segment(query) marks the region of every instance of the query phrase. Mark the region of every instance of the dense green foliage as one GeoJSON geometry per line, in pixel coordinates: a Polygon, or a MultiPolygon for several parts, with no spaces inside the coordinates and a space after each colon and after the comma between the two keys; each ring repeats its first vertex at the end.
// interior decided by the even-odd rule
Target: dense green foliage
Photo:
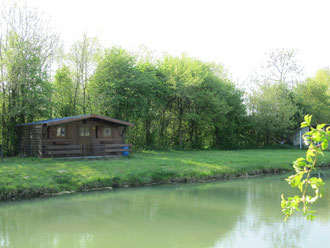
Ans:
{"type": "Polygon", "coordinates": [[[304,114],[313,114],[317,122],[330,123],[329,101],[330,97],[330,70],[324,69],[311,78],[299,83],[298,76],[301,71],[295,59],[296,52],[289,50],[275,50],[268,54],[268,59],[262,75],[258,76],[257,82],[245,93],[229,78],[221,65],[204,62],[184,55],[176,57],[167,55],[157,59],[150,56],[140,56],[118,47],[106,49],[101,48],[96,38],[88,37],[85,32],[81,40],[75,42],[67,53],[61,50],[58,45],[59,38],[39,16],[37,12],[15,5],[1,16],[0,45],[0,139],[6,155],[17,155],[17,125],[23,123],[44,119],[90,113],[101,114],[133,122],[136,126],[128,130],[126,139],[137,149],[207,149],[211,148],[228,149],[264,147],[284,143],[290,144],[292,135],[298,128],[304,114]]]}
{"type": "Polygon", "coordinates": [[[242,102],[242,95],[226,77],[222,75],[222,68],[218,66],[201,62],[185,56],[181,57],[166,56],[155,64],[148,62],[137,61],[135,57],[122,49],[114,48],[106,51],[98,66],[89,86],[93,111],[121,119],[128,119],[137,126],[130,132],[129,139],[137,146],[149,148],[166,148],[170,147],[185,148],[198,148],[209,147],[230,148],[235,147],[240,128],[245,114],[245,109],[242,102]],[[228,127],[230,123],[229,131],[219,135],[228,127]]]}
{"type": "Polygon", "coordinates": [[[4,148],[6,154],[13,155],[17,154],[17,134],[16,125],[42,118],[51,117],[51,90],[52,86],[49,76],[50,58],[53,56],[58,38],[56,34],[48,33],[47,25],[41,21],[35,11],[20,11],[20,9],[14,8],[3,16],[6,25],[6,29],[1,25],[0,42],[0,62],[1,108],[1,127],[2,141],[4,148]]]}
{"type": "Polygon", "coordinates": [[[296,174],[289,176],[286,180],[291,186],[299,189],[301,193],[301,196],[297,195],[290,197],[286,200],[283,194],[281,203],[282,211],[286,216],[285,220],[297,211],[301,212],[305,215],[307,220],[312,220],[316,217],[312,214],[316,211],[311,210],[310,206],[320,198],[322,197],[324,183],[322,178],[312,177],[311,173],[316,170],[316,165],[320,155],[324,156],[324,152],[322,152],[328,148],[330,137],[330,127],[325,128],[325,124],[321,124],[314,128],[311,125],[311,116],[307,115],[304,117],[305,121],[301,123],[301,127],[309,127],[311,131],[307,132],[303,136],[305,143],[307,143],[309,147],[306,153],[306,157],[300,157],[294,162],[293,167],[295,170],[296,174]],[[313,191],[314,195],[309,195],[308,191],[309,185],[313,191]]]}
{"type": "Polygon", "coordinates": [[[297,106],[301,109],[302,115],[312,114],[314,123],[325,123],[329,124],[330,120],[330,113],[329,109],[330,103],[330,69],[322,69],[324,70],[319,70],[313,78],[309,78],[303,83],[298,85],[294,91],[295,99],[296,97],[297,106]]]}
{"type": "MultiPolygon", "coordinates": [[[[135,186],[156,183],[183,182],[190,182],[204,180],[233,178],[264,173],[286,171],[292,170],[290,163],[295,158],[304,154],[303,150],[283,149],[260,149],[258,150],[214,151],[194,151],[144,152],[132,154],[130,158],[124,157],[115,159],[83,160],[53,159],[21,158],[5,158],[5,162],[0,166],[0,199],[20,198],[37,196],[56,193],[63,191],[81,191],[105,187],[122,187],[126,185],[135,186]]],[[[325,166],[330,164],[330,156],[326,156],[317,161],[319,165],[325,166]]]]}
{"type": "Polygon", "coordinates": [[[75,86],[73,81],[71,75],[69,68],[66,66],[61,67],[63,68],[58,69],[56,74],[55,77],[53,87],[54,92],[53,95],[54,99],[56,99],[53,104],[54,110],[54,115],[57,116],[73,116],[77,113],[74,107],[75,86]]]}
{"type": "Polygon", "coordinates": [[[290,133],[295,127],[296,123],[294,119],[295,114],[298,112],[298,107],[293,103],[291,95],[292,95],[284,83],[279,83],[272,85],[262,85],[250,98],[251,120],[255,126],[254,131],[254,136],[256,144],[261,146],[265,144],[268,145],[275,143],[273,142],[279,143],[287,138],[290,133]]]}

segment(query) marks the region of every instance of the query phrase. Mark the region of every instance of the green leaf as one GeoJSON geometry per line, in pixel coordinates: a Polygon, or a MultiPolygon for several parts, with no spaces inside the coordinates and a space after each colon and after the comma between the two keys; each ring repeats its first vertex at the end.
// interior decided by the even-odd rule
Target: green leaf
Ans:
{"type": "Polygon", "coordinates": [[[311,122],[312,115],[305,115],[304,118],[305,122],[309,125],[307,126],[310,126],[311,122]]]}
{"type": "Polygon", "coordinates": [[[310,131],[308,132],[307,132],[302,136],[305,137],[307,136],[307,137],[312,135],[312,132],[310,131]]]}
{"type": "Polygon", "coordinates": [[[302,192],[303,192],[304,181],[298,185],[299,190],[302,192]]]}
{"type": "Polygon", "coordinates": [[[301,196],[296,195],[293,197],[289,197],[285,201],[283,194],[281,203],[282,211],[286,216],[285,221],[293,214],[297,211],[302,213],[306,218],[308,220],[312,220],[316,217],[312,214],[316,211],[311,211],[308,207],[322,197],[323,193],[324,182],[321,178],[311,177],[311,170],[317,170],[314,164],[316,161],[318,155],[323,155],[322,150],[327,149],[329,141],[327,136],[329,135],[329,127],[327,127],[327,131],[321,130],[326,125],[322,124],[318,125],[316,129],[310,126],[312,116],[307,114],[304,118],[305,122],[301,123],[301,127],[309,126],[311,130],[303,135],[304,141],[309,147],[306,153],[306,158],[299,158],[293,162],[293,167],[297,173],[288,177],[286,180],[291,187],[298,187],[302,194],[301,196]],[[307,195],[309,184],[316,195],[307,195]]]}
{"type": "Polygon", "coordinates": [[[306,158],[308,162],[313,163],[313,160],[310,155],[306,155],[306,158]]]}
{"type": "Polygon", "coordinates": [[[304,127],[308,127],[309,126],[308,123],[304,122],[302,122],[300,127],[303,128],[304,127]]]}
{"type": "Polygon", "coordinates": [[[321,146],[323,150],[327,149],[328,145],[328,140],[326,139],[324,139],[321,146]]]}
{"type": "Polygon", "coordinates": [[[306,217],[307,220],[313,221],[316,217],[314,215],[310,214],[309,213],[306,217]]]}
{"type": "Polygon", "coordinates": [[[298,174],[291,176],[287,179],[287,180],[290,186],[291,185],[292,187],[296,187],[300,185],[301,184],[301,180],[303,176],[304,173],[298,173],[298,174]]]}
{"type": "Polygon", "coordinates": [[[313,131],[312,140],[315,142],[321,142],[323,139],[322,135],[317,131],[313,131]]]}
{"type": "Polygon", "coordinates": [[[316,155],[314,150],[311,150],[309,149],[306,154],[310,156],[314,156],[313,157],[316,155]]]}
{"type": "Polygon", "coordinates": [[[305,161],[305,158],[301,157],[295,160],[298,162],[305,161]]]}

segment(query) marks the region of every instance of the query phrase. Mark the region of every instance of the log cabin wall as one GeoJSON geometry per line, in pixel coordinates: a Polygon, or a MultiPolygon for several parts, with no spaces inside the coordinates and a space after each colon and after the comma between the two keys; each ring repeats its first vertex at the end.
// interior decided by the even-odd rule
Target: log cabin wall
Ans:
{"type": "Polygon", "coordinates": [[[25,126],[21,126],[19,129],[19,150],[20,156],[26,157],[29,156],[36,156],[41,157],[42,155],[42,146],[43,148],[42,139],[42,125],[29,125],[25,126]]]}
{"type": "MultiPolygon", "coordinates": [[[[124,144],[123,135],[124,130],[124,126],[113,123],[108,122],[101,120],[92,118],[79,121],[75,121],[57,125],[47,126],[43,126],[43,146],[45,150],[50,149],[55,146],[62,146],[75,145],[84,146],[84,155],[103,155],[104,147],[105,144],[124,144]]],[[[43,157],[50,157],[45,153],[43,153],[43,157]]]]}

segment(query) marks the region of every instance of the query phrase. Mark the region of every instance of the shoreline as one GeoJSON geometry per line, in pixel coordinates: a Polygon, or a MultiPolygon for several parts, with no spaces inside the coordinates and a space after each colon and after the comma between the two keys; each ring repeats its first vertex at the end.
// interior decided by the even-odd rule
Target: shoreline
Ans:
{"type": "MultiPolygon", "coordinates": [[[[234,151],[168,151],[164,152],[148,151],[137,153],[128,158],[122,158],[98,160],[62,160],[27,158],[8,158],[6,162],[0,166],[0,202],[12,201],[56,196],[60,195],[96,191],[110,191],[122,188],[140,187],[167,184],[201,183],[213,181],[220,181],[233,180],[265,175],[294,172],[291,161],[306,154],[304,151],[292,150],[238,150],[234,151]]],[[[319,168],[330,168],[330,153],[320,161],[319,168]]]]}
{"type": "MultiPolygon", "coordinates": [[[[253,171],[246,173],[241,174],[237,173],[234,175],[219,174],[219,175],[207,177],[200,179],[191,179],[185,178],[177,180],[175,179],[150,183],[144,183],[136,185],[132,184],[127,184],[97,188],[88,188],[78,191],[63,191],[55,193],[49,194],[41,194],[37,196],[13,198],[11,198],[0,200],[0,205],[2,201],[3,202],[20,201],[38,199],[53,197],[64,195],[83,193],[95,192],[110,191],[114,191],[118,189],[131,188],[135,188],[152,186],[163,185],[179,184],[198,183],[205,183],[209,182],[222,181],[253,178],[260,176],[275,175],[288,173],[292,170],[274,168],[272,169],[265,170],[259,171],[253,171]]],[[[330,164],[326,165],[317,168],[320,169],[330,169],[330,164]]]]}
{"type": "Polygon", "coordinates": [[[221,175],[217,176],[206,177],[203,179],[194,180],[196,179],[190,179],[163,181],[142,184],[136,185],[126,184],[121,186],[111,187],[94,188],[86,189],[82,191],[64,191],[52,194],[46,195],[44,196],[55,196],[69,194],[80,193],[84,193],[98,191],[113,191],[117,189],[132,188],[146,187],[150,186],[165,185],[177,184],[200,183],[205,183],[215,181],[223,181],[240,179],[244,179],[256,177],[266,175],[275,175],[287,173],[290,172],[287,170],[273,170],[275,171],[257,173],[255,174],[248,174],[248,173],[240,175],[230,176],[229,177],[221,175]]]}

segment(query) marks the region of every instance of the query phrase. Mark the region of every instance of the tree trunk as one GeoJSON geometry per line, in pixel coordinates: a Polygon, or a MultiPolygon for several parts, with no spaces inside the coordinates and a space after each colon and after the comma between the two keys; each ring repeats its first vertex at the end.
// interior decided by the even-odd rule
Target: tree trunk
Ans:
{"type": "Polygon", "coordinates": [[[151,145],[152,143],[151,132],[150,128],[151,130],[151,120],[148,118],[145,122],[145,139],[146,145],[149,149],[151,145]]]}
{"type": "Polygon", "coordinates": [[[180,108],[179,112],[178,121],[179,119],[178,129],[179,145],[180,149],[182,146],[182,142],[183,136],[182,129],[183,113],[183,108],[180,108]]]}
{"type": "Polygon", "coordinates": [[[221,140],[220,129],[218,126],[215,126],[215,132],[214,130],[215,140],[214,145],[216,148],[220,148],[221,144],[221,140]]]}

